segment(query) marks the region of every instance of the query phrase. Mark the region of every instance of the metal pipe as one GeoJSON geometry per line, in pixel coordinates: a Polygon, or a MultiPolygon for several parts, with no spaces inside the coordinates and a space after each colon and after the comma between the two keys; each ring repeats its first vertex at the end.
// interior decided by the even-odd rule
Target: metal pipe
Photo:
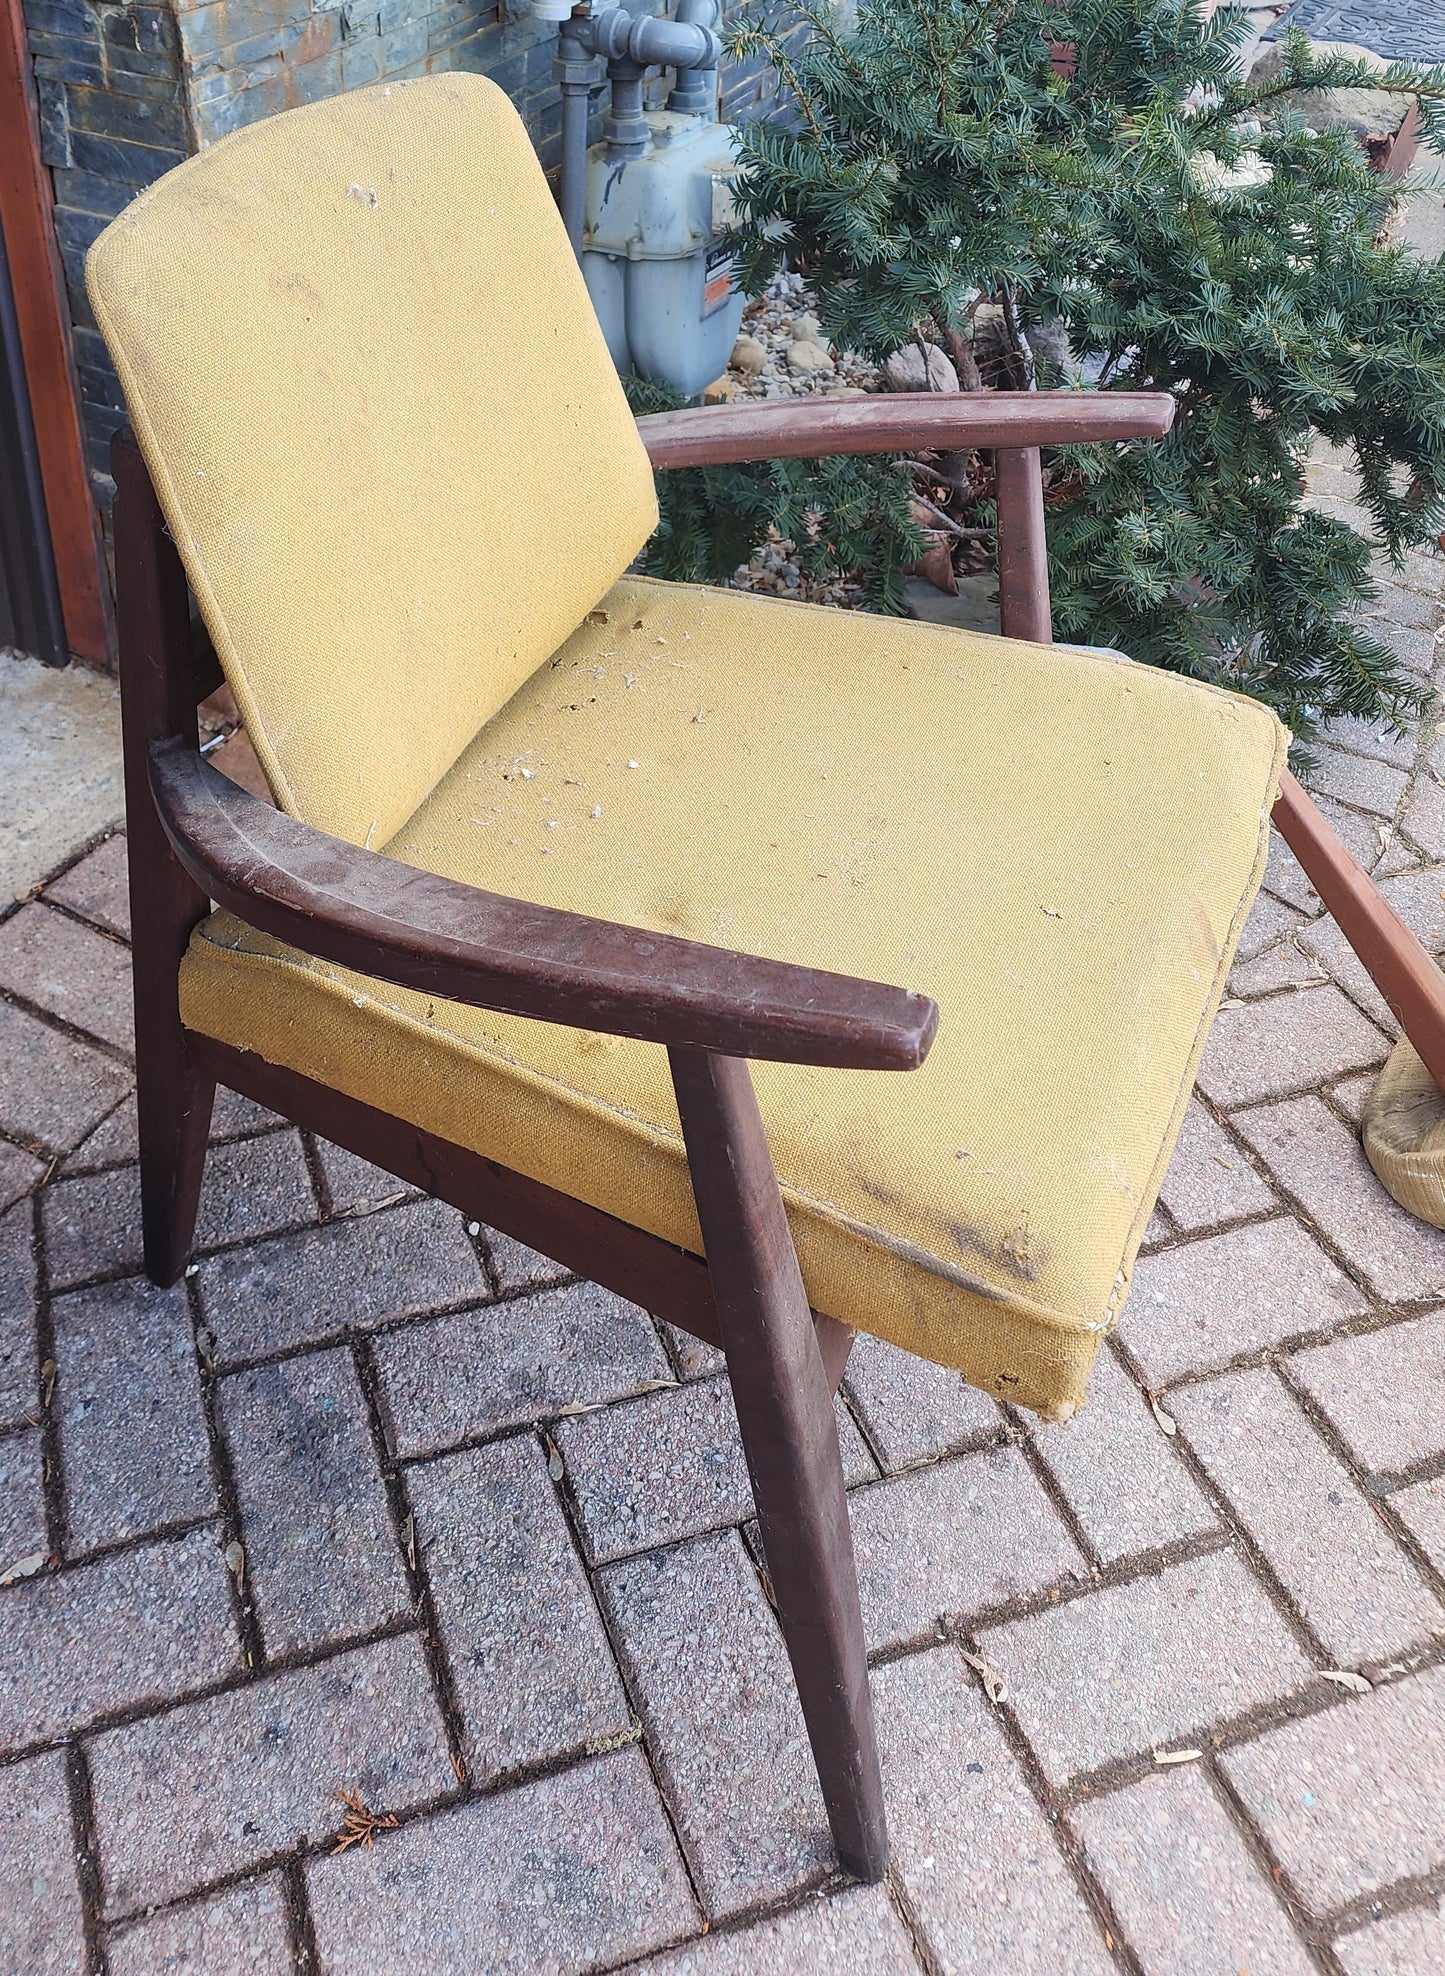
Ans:
{"type": "MultiPolygon", "coordinates": [[[[716,119],[718,100],[718,67],[714,64],[677,69],[675,85],[667,100],[667,108],[675,113],[694,114],[712,120],[716,119]]],[[[677,23],[698,26],[715,33],[720,26],[722,11],[720,0],[677,0],[673,15],[677,23]]]]}
{"type": "Polygon", "coordinates": [[[560,88],[562,109],[561,142],[560,206],[568,238],[579,261],[582,255],[585,220],[587,140],[591,92],[602,81],[602,71],[588,32],[591,26],[585,3],[561,27],[552,69],[560,88]]]}

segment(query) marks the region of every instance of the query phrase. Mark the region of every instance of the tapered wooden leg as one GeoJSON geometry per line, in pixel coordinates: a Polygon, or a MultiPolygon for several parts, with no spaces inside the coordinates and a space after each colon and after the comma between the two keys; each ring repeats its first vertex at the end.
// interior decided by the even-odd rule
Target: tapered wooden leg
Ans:
{"type": "Polygon", "coordinates": [[[769,1571],[839,1857],[847,1869],[866,1881],[880,1880],[887,1865],[887,1834],[857,1582],[829,1375],[824,1366],[746,1062],[675,1049],[670,1058],[706,1254],[769,1571]]]}
{"type": "Polygon", "coordinates": [[[137,1037],[137,1082],[142,1232],[145,1269],[151,1281],[165,1288],[176,1282],[184,1270],[193,1241],[215,1091],[215,1082],[195,1068],[185,1051],[155,1037],[148,1043],[137,1037]]]}
{"type": "Polygon", "coordinates": [[[1445,1091],[1445,974],[1371,879],[1357,863],[1298,781],[1286,770],[1272,819],[1437,1083],[1445,1091]]]}
{"type": "Polygon", "coordinates": [[[176,734],[196,745],[195,691],[186,579],[134,440],[122,431],[111,449],[117,492],[114,515],[118,631],[131,909],[144,1260],[150,1280],[165,1287],[177,1280],[185,1265],[193,1236],[215,1085],[190,1059],[179,1009],[178,971],[192,929],[210,903],[176,858],[154,806],[149,783],[149,747],[176,734]]]}

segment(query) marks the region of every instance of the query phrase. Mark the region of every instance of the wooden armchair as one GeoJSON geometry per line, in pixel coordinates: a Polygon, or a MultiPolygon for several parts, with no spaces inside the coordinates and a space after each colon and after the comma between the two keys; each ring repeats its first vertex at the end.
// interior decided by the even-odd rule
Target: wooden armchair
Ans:
{"type": "MultiPolygon", "coordinates": [[[[841,1861],[864,1879],[882,1875],[888,1846],[832,1397],[858,1326],[951,1365],[996,1394],[1065,1418],[1118,1311],[1262,863],[1286,737],[1254,703],[1107,657],[1050,647],[1037,447],[1165,432],[1170,401],[1114,394],[810,402],[630,418],[521,124],[490,84],[461,74],[369,91],[285,115],[222,142],[145,193],[92,250],[90,289],[136,423],[114,452],[146,1269],[166,1284],[186,1265],[216,1083],[266,1104],[725,1350],[771,1578],[841,1861]],[[655,520],[652,466],[933,446],[997,448],[1005,633],[992,639],[624,576],[655,520]],[[190,586],[279,802],[273,810],[228,783],[197,753],[196,704],[217,678],[191,658],[190,586]]],[[[1377,944],[1381,983],[1440,1037],[1439,998],[1309,804],[1285,777],[1281,819],[1332,907],[1377,944]]]]}

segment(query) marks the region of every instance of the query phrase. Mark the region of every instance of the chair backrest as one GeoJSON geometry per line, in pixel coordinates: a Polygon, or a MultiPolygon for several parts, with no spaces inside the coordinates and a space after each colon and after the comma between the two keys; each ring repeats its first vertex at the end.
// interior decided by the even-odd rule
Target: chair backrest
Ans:
{"type": "Polygon", "coordinates": [[[290,812],[356,843],[384,844],[497,709],[568,636],[635,555],[657,520],[651,472],[558,214],[523,126],[506,97],[484,78],[456,73],[368,89],[286,113],[235,134],[158,180],[103,232],[88,257],[88,287],[170,529],[277,801],[290,812]]]}

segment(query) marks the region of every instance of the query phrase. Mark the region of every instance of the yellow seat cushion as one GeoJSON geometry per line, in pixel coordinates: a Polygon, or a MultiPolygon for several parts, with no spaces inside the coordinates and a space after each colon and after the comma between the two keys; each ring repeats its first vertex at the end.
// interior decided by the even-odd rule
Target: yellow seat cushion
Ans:
{"type": "MultiPolygon", "coordinates": [[[[1060,1418],[1075,1408],[1102,1336],[1118,1314],[1241,924],[1259,881],[1286,736],[1260,705],[1170,675],[1097,656],[705,589],[626,579],[493,719],[385,849],[389,856],[505,893],[734,948],[914,987],[939,1000],[941,1024],[928,1062],[908,1075],[757,1065],[754,1072],[811,1301],[817,1308],[961,1371],[986,1390],[1060,1418]]],[[[375,1104],[694,1252],[700,1242],[664,1050],[438,1002],[312,961],[218,914],[197,929],[181,972],[182,1013],[189,1026],[375,1104]]]]}
{"type": "Polygon", "coordinates": [[[355,843],[384,844],[494,712],[545,661],[635,556],[657,521],[651,471],[546,180],[516,110],[481,76],[453,73],[353,92],[263,121],[229,137],[155,182],[98,238],[87,261],[89,291],[165,514],[267,778],[283,808],[355,843]]]}

